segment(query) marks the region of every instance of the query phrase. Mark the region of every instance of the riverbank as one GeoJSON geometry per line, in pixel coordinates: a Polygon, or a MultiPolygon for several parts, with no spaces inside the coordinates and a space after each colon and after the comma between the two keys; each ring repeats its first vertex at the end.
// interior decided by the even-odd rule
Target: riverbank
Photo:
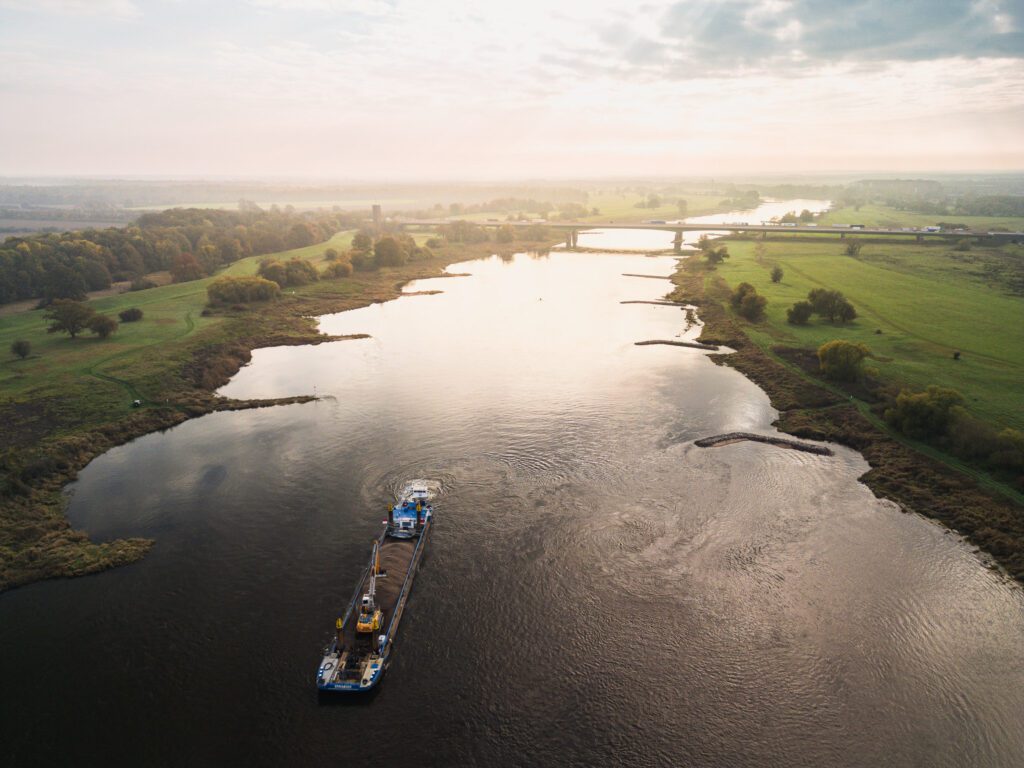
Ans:
{"type": "Polygon", "coordinates": [[[763,350],[747,334],[753,327],[727,310],[730,288],[721,275],[696,259],[682,261],[672,279],[676,286],[667,299],[696,305],[704,326],[699,342],[727,346],[735,350],[735,354],[711,356],[713,362],[735,368],[763,388],[780,414],[776,425],[779,430],[799,438],[837,442],[859,451],[872,467],[861,479],[877,496],[894,500],[906,511],[915,512],[942,522],[987,552],[1013,577],[1024,583],[1024,508],[1007,498],[985,490],[976,479],[920,452],[866,414],[855,400],[763,350]]]}
{"type": "Polygon", "coordinates": [[[230,400],[214,394],[249,360],[253,349],[270,346],[322,343],[339,339],[318,332],[315,317],[394,299],[411,280],[441,276],[448,264],[524,249],[524,244],[446,244],[432,259],[288,289],[278,302],[212,311],[194,311],[205,304],[205,285],[184,284],[133,294],[130,300],[146,308],[146,320],[158,328],[177,328],[145,345],[114,349],[92,339],[61,340],[33,363],[44,370],[11,374],[0,410],[0,426],[6,439],[0,461],[3,494],[0,498],[0,591],[41,579],[92,573],[140,559],[154,543],[142,538],[93,543],[83,532],[72,530],[64,513],[66,498],[63,490],[92,459],[116,446],[208,413],[308,401],[310,397],[269,400],[230,400]],[[44,388],[43,379],[61,377],[44,388]],[[143,402],[140,408],[130,407],[135,398],[143,402]],[[32,375],[41,383],[29,386],[32,375]]]}

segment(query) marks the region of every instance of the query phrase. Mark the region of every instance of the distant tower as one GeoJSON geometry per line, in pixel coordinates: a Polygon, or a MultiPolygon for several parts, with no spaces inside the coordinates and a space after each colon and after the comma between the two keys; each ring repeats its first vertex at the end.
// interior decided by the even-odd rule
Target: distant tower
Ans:
{"type": "Polygon", "coordinates": [[[379,234],[381,229],[382,219],[382,212],[380,204],[374,204],[372,207],[372,217],[375,231],[379,234]]]}

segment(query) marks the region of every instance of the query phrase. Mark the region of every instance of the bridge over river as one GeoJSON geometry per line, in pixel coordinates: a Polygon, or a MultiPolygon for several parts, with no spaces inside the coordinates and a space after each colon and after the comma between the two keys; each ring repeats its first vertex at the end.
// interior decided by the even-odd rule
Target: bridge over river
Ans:
{"type": "MultiPolygon", "coordinates": [[[[965,238],[997,244],[1011,242],[1024,244],[1024,232],[1002,232],[960,229],[952,230],[935,230],[911,228],[887,228],[855,226],[834,226],[732,223],[636,222],[599,222],[502,221],[492,219],[484,221],[465,221],[483,227],[499,228],[506,225],[516,228],[539,226],[566,232],[566,247],[576,247],[579,233],[583,231],[621,229],[666,231],[675,233],[673,244],[676,251],[681,252],[684,232],[759,233],[764,240],[771,234],[811,236],[836,235],[841,239],[851,235],[893,238],[913,238],[918,242],[930,239],[960,240],[965,238]]],[[[452,223],[459,219],[392,219],[399,227],[434,227],[452,223]]]]}

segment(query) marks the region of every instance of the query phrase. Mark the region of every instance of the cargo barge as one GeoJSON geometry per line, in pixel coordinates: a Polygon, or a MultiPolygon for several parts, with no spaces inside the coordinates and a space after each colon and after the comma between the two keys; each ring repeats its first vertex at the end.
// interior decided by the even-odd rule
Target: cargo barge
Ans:
{"type": "Polygon", "coordinates": [[[387,665],[417,569],[422,559],[433,517],[433,510],[426,485],[413,485],[409,493],[396,505],[389,506],[387,522],[379,537],[374,540],[370,560],[358,582],[352,598],[344,615],[336,620],[336,636],[325,652],[317,672],[317,688],[326,692],[362,692],[374,688],[382,677],[387,665]]]}

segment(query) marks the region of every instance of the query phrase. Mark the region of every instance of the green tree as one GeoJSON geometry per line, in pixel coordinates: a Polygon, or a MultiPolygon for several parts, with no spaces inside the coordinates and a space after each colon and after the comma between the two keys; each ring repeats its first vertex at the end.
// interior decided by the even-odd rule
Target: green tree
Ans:
{"type": "Polygon", "coordinates": [[[100,314],[96,314],[89,320],[88,329],[94,333],[102,339],[106,339],[117,330],[119,323],[112,318],[106,315],[100,314]]]}
{"type": "Polygon", "coordinates": [[[857,317],[857,312],[853,306],[840,291],[822,288],[812,289],[808,294],[808,300],[812,307],[814,312],[826,318],[833,323],[839,321],[844,323],[850,322],[857,317]]]}
{"type": "Polygon", "coordinates": [[[123,310],[119,314],[120,320],[125,323],[140,321],[143,317],[143,310],[136,307],[123,310]]]}
{"type": "Polygon", "coordinates": [[[29,341],[25,340],[16,340],[11,345],[11,353],[17,356],[21,359],[27,358],[31,351],[31,345],[29,341]]]}
{"type": "Polygon", "coordinates": [[[871,355],[870,350],[864,344],[850,342],[842,340],[833,340],[821,345],[817,352],[820,370],[828,378],[841,381],[857,381],[862,374],[862,366],[863,360],[871,355]]]}
{"type": "Polygon", "coordinates": [[[86,299],[86,284],[81,274],[66,266],[59,264],[51,269],[47,277],[44,291],[47,299],[65,299],[79,301],[86,299]]]}
{"type": "Polygon", "coordinates": [[[787,322],[796,325],[806,325],[813,313],[813,309],[810,303],[806,301],[800,301],[795,303],[791,308],[787,309],[787,322]]]}
{"type": "Polygon", "coordinates": [[[767,302],[766,297],[759,295],[754,291],[745,295],[742,300],[738,310],[739,314],[748,320],[753,321],[758,321],[763,317],[767,302]]]}
{"type": "Polygon", "coordinates": [[[846,255],[854,257],[858,256],[862,247],[862,243],[854,238],[848,238],[844,251],[846,255]]]}
{"type": "Polygon", "coordinates": [[[370,234],[364,231],[360,231],[353,237],[352,244],[352,249],[365,252],[371,250],[373,246],[373,240],[370,234]]]}
{"type": "Polygon", "coordinates": [[[962,407],[965,398],[956,390],[930,385],[924,392],[913,392],[904,388],[897,397],[894,406],[885,410],[885,418],[892,425],[908,436],[917,439],[934,439],[945,435],[956,413],[956,409],[962,407]]]}
{"type": "Polygon", "coordinates": [[[771,273],[771,279],[772,283],[780,283],[784,275],[784,270],[779,266],[777,265],[772,268],[771,273]]]}
{"type": "Polygon", "coordinates": [[[81,331],[86,329],[95,312],[92,308],[79,302],[63,299],[55,299],[49,306],[44,314],[44,318],[50,322],[50,326],[46,329],[48,333],[64,332],[75,338],[81,331]]]}
{"type": "Polygon", "coordinates": [[[338,259],[339,253],[336,249],[332,248],[327,248],[324,253],[324,260],[329,261],[334,261],[338,259]]]}
{"type": "Polygon", "coordinates": [[[840,323],[845,324],[853,321],[858,315],[856,309],[847,299],[843,298],[835,307],[836,314],[836,318],[840,323]]]}
{"type": "Polygon", "coordinates": [[[744,298],[748,294],[756,294],[756,288],[751,284],[747,282],[741,282],[734,290],[731,295],[730,302],[733,307],[737,309],[739,308],[744,298]]]}

